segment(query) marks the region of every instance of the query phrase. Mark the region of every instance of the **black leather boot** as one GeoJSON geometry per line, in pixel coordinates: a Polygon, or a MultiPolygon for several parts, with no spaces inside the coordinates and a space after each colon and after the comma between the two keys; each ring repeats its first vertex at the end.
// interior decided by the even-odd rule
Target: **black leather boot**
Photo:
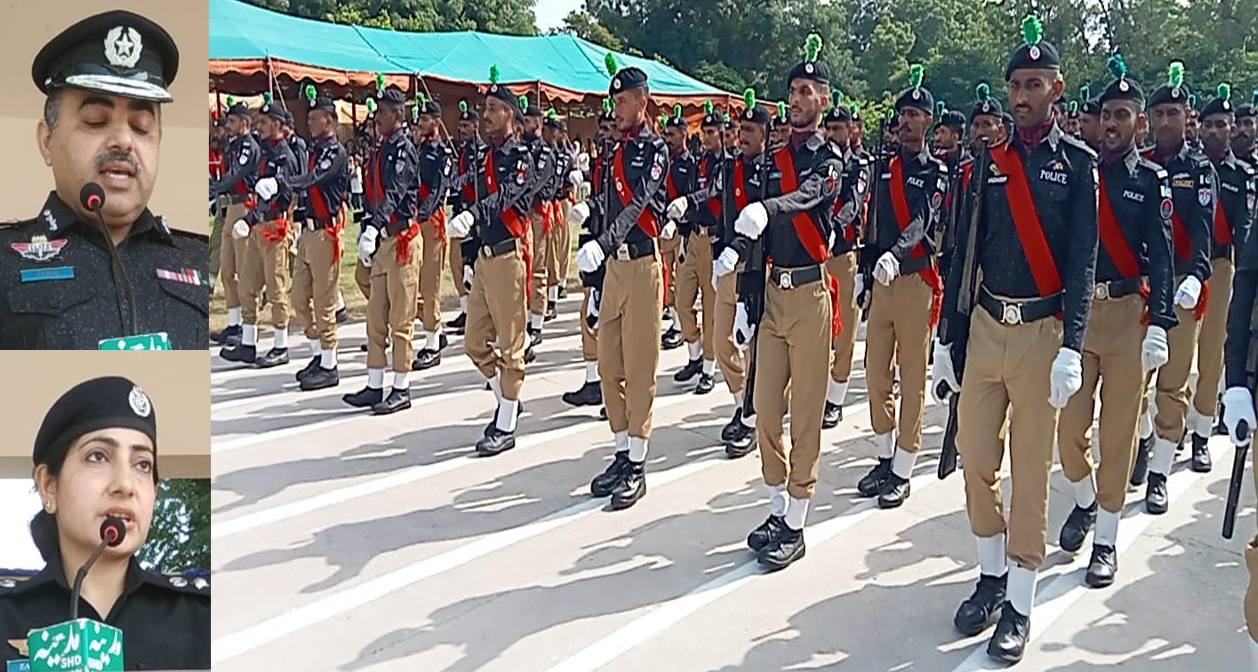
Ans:
{"type": "Polygon", "coordinates": [[[1095,500],[1089,508],[1082,508],[1076,505],[1061,528],[1059,536],[1059,546],[1064,550],[1074,554],[1080,549],[1088,532],[1095,526],[1098,508],[1095,500]]]}
{"type": "Polygon", "coordinates": [[[610,506],[611,510],[620,510],[628,508],[637,503],[646,493],[647,488],[645,477],[644,462],[636,462],[630,461],[626,471],[611,494],[610,506]]]}
{"type": "Polygon", "coordinates": [[[891,472],[891,458],[878,458],[878,463],[866,475],[862,477],[858,483],[858,493],[863,497],[873,497],[879,495],[881,491],[883,483],[891,472]]]}
{"type": "Polygon", "coordinates": [[[617,451],[613,460],[603,472],[592,479],[590,486],[591,494],[596,497],[603,497],[611,495],[613,491],[627,472],[631,463],[628,457],[628,450],[623,451],[617,451]]]}
{"type": "Polygon", "coordinates": [[[987,651],[990,658],[1008,664],[1017,663],[1022,659],[1029,636],[1029,616],[1025,616],[1017,612],[1008,601],[1006,601],[994,633],[988,644],[987,651]]]}
{"type": "Polygon", "coordinates": [[[959,632],[966,636],[972,636],[980,633],[996,621],[997,614],[1005,600],[1006,592],[1007,573],[999,576],[981,575],[972,594],[962,602],[954,616],[954,625],[959,632]]]}
{"type": "Polygon", "coordinates": [[[749,534],[746,541],[749,548],[757,553],[774,541],[780,532],[786,529],[785,521],[783,516],[770,515],[769,517],[749,534]]]}
{"type": "Polygon", "coordinates": [[[758,553],[757,559],[759,564],[772,571],[777,571],[787,567],[805,556],[806,548],[802,530],[794,530],[784,524],[778,534],[765,546],[758,553]]]}

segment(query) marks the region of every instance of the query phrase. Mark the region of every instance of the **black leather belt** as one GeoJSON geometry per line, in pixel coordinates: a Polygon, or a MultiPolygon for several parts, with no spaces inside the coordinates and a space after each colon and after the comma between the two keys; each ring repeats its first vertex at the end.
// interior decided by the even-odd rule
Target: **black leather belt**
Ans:
{"type": "Polygon", "coordinates": [[[621,244],[608,258],[624,261],[632,260],[652,255],[655,253],[656,249],[655,239],[645,239],[647,240],[629,241],[621,244]]]}
{"type": "Polygon", "coordinates": [[[790,268],[780,267],[775,265],[771,269],[769,276],[772,283],[783,289],[790,289],[822,280],[823,275],[823,268],[819,264],[800,268],[790,268]]]}
{"type": "Polygon", "coordinates": [[[921,257],[911,258],[906,260],[900,264],[899,274],[902,276],[910,274],[926,268],[932,265],[933,261],[933,257],[929,255],[921,257]]]}
{"type": "Polygon", "coordinates": [[[1115,299],[1139,292],[1142,285],[1142,278],[1138,277],[1131,277],[1118,280],[1097,282],[1094,287],[1093,300],[1100,300],[1115,299]]]}
{"type": "Polygon", "coordinates": [[[517,249],[518,243],[517,238],[511,237],[494,244],[486,244],[481,247],[482,257],[491,258],[512,252],[517,249]]]}
{"type": "Polygon", "coordinates": [[[309,218],[302,221],[303,228],[310,230],[316,230],[333,226],[334,220],[330,218],[309,218]]]}
{"type": "Polygon", "coordinates": [[[1216,259],[1223,258],[1232,259],[1233,247],[1231,243],[1226,245],[1219,245],[1214,247],[1211,259],[1216,259]]]}
{"type": "Polygon", "coordinates": [[[249,197],[248,195],[234,195],[229,195],[229,202],[232,204],[239,204],[243,203],[247,201],[249,197]]]}
{"type": "Polygon", "coordinates": [[[1040,297],[1022,300],[1006,300],[995,297],[984,287],[980,290],[978,302],[994,319],[1003,324],[1011,326],[1035,321],[1055,314],[1061,310],[1062,302],[1062,296],[1060,292],[1047,297],[1040,297]]]}

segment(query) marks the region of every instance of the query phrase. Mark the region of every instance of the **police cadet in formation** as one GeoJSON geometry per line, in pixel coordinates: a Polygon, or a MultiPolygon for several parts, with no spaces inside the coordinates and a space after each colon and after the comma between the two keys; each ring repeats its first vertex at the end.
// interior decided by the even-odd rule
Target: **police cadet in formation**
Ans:
{"type": "Polygon", "coordinates": [[[1103,134],[1103,130],[1100,123],[1100,105],[1098,100],[1091,97],[1090,87],[1085,85],[1080,88],[1079,125],[1079,138],[1095,151],[1099,151],[1103,134]]]}
{"type": "Polygon", "coordinates": [[[498,69],[495,64],[490,71],[491,84],[485,101],[483,120],[490,140],[474,188],[480,199],[451,219],[447,230],[452,237],[467,238],[475,226],[479,248],[475,253],[464,346],[470,359],[487,381],[496,398],[497,411],[475,447],[481,456],[496,455],[515,446],[516,422],[521,411],[520,396],[524,379],[530,258],[530,198],[532,194],[533,164],[527,145],[520,141],[524,110],[508,88],[497,83],[498,69]]]}
{"type": "Polygon", "coordinates": [[[874,198],[878,199],[876,220],[862,252],[861,289],[871,283],[866,336],[866,378],[869,391],[871,422],[879,461],[858,483],[858,492],[865,497],[877,496],[880,508],[899,507],[910,494],[909,481],[921,441],[921,428],[928,358],[933,329],[938,320],[943,285],[937,268],[935,232],[944,214],[943,204],[948,182],[948,167],[929,152],[924,138],[933,121],[934,98],[930,91],[922,86],[923,68],[916,64],[910,67],[911,85],[895,101],[900,151],[885,164],[876,164],[881,173],[875,176],[874,198]],[[900,416],[897,424],[893,390],[893,367],[898,363],[901,374],[900,416]]]}
{"type": "Polygon", "coordinates": [[[822,39],[814,33],[807,37],[804,59],[788,72],[791,134],[786,144],[773,151],[766,198],[743,208],[735,221],[735,231],[753,240],[746,261],[751,268],[765,268],[769,258],[767,282],[762,277],[740,282],[740,302],[763,307],[758,315],[748,309],[748,330],[754,329],[756,370],[753,395],[764,482],[770,491],[770,514],[746,539],[761,565],[774,570],[786,567],[806,554],[803,530],[818,474],[827,369],[817,363],[826,362],[837,324],[837,283],[830,279],[823,265],[829,257],[831,215],[843,169],[839,148],[827,141],[819,129],[830,94],[830,68],[819,57],[822,39]],[[788,409],[788,385],[791,432],[789,457],[783,438],[783,421],[788,409]]]}
{"type": "Polygon", "coordinates": [[[239,272],[243,264],[246,240],[233,236],[233,223],[244,218],[248,210],[245,204],[251,195],[262,153],[259,143],[252,130],[253,112],[243,103],[234,103],[229,96],[226,123],[230,137],[227,147],[224,175],[210,183],[209,192],[211,201],[221,196],[226,198],[225,225],[222,230],[220,271],[229,323],[224,329],[211,333],[211,341],[228,346],[239,345],[243,333],[241,301],[239,286],[239,272]]]}
{"type": "MultiPolygon", "coordinates": [[[[1095,526],[1092,556],[1084,581],[1092,588],[1112,585],[1117,569],[1117,535],[1136,443],[1141,401],[1150,373],[1166,363],[1169,356],[1167,333],[1177,322],[1172,306],[1174,287],[1171,216],[1173,210],[1168,172],[1140,155],[1134,141],[1136,128],[1146,123],[1144,93],[1120,68],[1099,99],[1104,137],[1100,150],[1097,215],[1099,238],[1092,306],[1083,342],[1083,385],[1060,413],[1057,436],[1059,455],[1075,504],[1060,532],[1060,548],[1072,553],[1081,549],[1086,534],[1095,526]],[[1091,434],[1098,381],[1100,377],[1099,466],[1093,467],[1091,434]]],[[[1168,94],[1159,89],[1151,100],[1161,100],[1168,94]]]]}
{"type": "Polygon", "coordinates": [[[382,78],[377,78],[376,122],[381,139],[364,172],[365,207],[370,217],[365,216],[358,243],[360,265],[370,270],[367,316],[368,355],[367,360],[368,380],[365,389],[344,396],[343,401],[351,406],[371,409],[376,414],[388,414],[411,407],[408,378],[412,365],[412,338],[419,285],[420,223],[416,220],[418,159],[416,150],[405,130],[406,99],[401,90],[385,87],[382,78]],[[389,361],[385,351],[391,347],[393,375],[390,393],[386,396],[383,391],[385,374],[389,361]]]}
{"type": "Polygon", "coordinates": [[[1190,93],[1188,101],[1188,115],[1185,129],[1186,141],[1196,152],[1203,152],[1204,150],[1200,135],[1200,116],[1197,106],[1197,99],[1196,95],[1190,93]]]}
{"type": "Polygon", "coordinates": [[[527,103],[527,99],[522,96],[521,105],[524,109],[523,140],[527,146],[533,161],[532,177],[530,182],[531,258],[531,278],[528,291],[529,323],[527,330],[529,341],[526,361],[533,361],[533,347],[542,342],[542,329],[547,313],[547,270],[550,263],[550,235],[552,224],[550,202],[545,198],[556,177],[556,156],[552,147],[544,141],[541,134],[544,115],[538,106],[527,103]]]}
{"type": "MultiPolygon", "coordinates": [[[[1191,150],[1185,141],[1185,126],[1189,88],[1182,82],[1183,64],[1177,61],[1171,64],[1169,84],[1156,90],[1149,102],[1149,121],[1155,146],[1142,154],[1160,165],[1170,174],[1173,204],[1172,218],[1177,288],[1174,297],[1178,324],[1169,331],[1170,360],[1157,372],[1156,401],[1151,404],[1147,399],[1133,480],[1138,483],[1143,476],[1147,459],[1146,510],[1152,514],[1165,513],[1168,504],[1166,482],[1177,448],[1186,435],[1189,404],[1189,378],[1202,322],[1210,302],[1207,282],[1211,273],[1211,230],[1213,226],[1216,176],[1208,158],[1191,150]]],[[[1192,450],[1193,471],[1208,471],[1211,465],[1208,451],[1203,441],[1192,450]]],[[[1120,54],[1111,58],[1125,68],[1120,54]]]]}
{"type": "MultiPolygon", "coordinates": [[[[483,155],[486,145],[479,132],[480,116],[476,109],[469,107],[466,100],[459,100],[460,112],[457,127],[457,172],[449,186],[452,212],[458,213],[470,208],[479,199],[476,189],[483,166],[483,155]]],[[[448,249],[450,270],[459,298],[460,314],[444,325],[451,333],[462,334],[465,328],[468,297],[471,284],[471,276],[465,277],[465,269],[470,269],[475,260],[476,241],[470,241],[469,250],[473,255],[465,258],[463,252],[465,238],[448,237],[448,249]]]]}
{"type": "Polygon", "coordinates": [[[260,179],[256,188],[260,194],[279,192],[278,180],[283,178],[287,188],[303,195],[305,205],[304,218],[292,220],[299,233],[292,277],[292,303],[312,349],[312,360],[296,374],[302,390],[325,389],[339,384],[337,352],[338,342],[336,317],[342,247],[340,235],[344,225],[343,209],[349,181],[347,152],[335,134],[338,117],[334,101],[328,96],[317,96],[313,85],[308,85],[305,91],[309,107],[307,118],[314,145],[308,156],[305,172],[298,176],[285,176],[260,179]]]}
{"type": "MultiPolygon", "coordinates": [[[[579,248],[576,259],[580,270],[589,274],[606,264],[598,316],[598,355],[603,397],[616,448],[615,460],[591,482],[591,493],[600,497],[609,495],[612,510],[633,506],[646,493],[645,462],[652,425],[652,408],[655,395],[663,300],[662,264],[655,238],[660,234],[665,208],[668,150],[663,139],[649,128],[646,111],[650,93],[646,73],[635,67],[614,70],[608,94],[615,100],[616,127],[621,137],[610,164],[611,188],[602,195],[607,227],[579,248]]],[[[609,53],[609,65],[615,64],[609,53]]]]}
{"type": "Polygon", "coordinates": [[[774,149],[784,144],[789,140],[790,130],[790,122],[785,101],[779,101],[777,105],[777,114],[772,118],[769,149],[774,149]]]}
{"type": "Polygon", "coordinates": [[[1256,139],[1258,135],[1258,90],[1254,90],[1251,102],[1236,106],[1235,112],[1236,125],[1232,142],[1232,148],[1237,157],[1258,169],[1258,143],[1256,139]]]}
{"type": "Polygon", "coordinates": [[[412,363],[412,370],[419,372],[441,364],[441,352],[448,344],[448,339],[442,330],[441,313],[441,282],[447,247],[445,204],[453,169],[453,151],[439,132],[441,121],[441,105],[420,92],[415,109],[416,149],[418,156],[417,182],[418,186],[416,219],[419,223],[422,242],[422,254],[420,258],[419,289],[422,305],[421,320],[425,335],[425,344],[412,363]]]}
{"type": "MultiPolygon", "coordinates": [[[[689,151],[687,144],[688,126],[680,104],[674,104],[673,115],[664,120],[663,133],[669,152],[669,171],[666,181],[666,197],[670,203],[696,190],[697,186],[697,160],[689,151]]],[[[676,221],[677,234],[660,241],[666,279],[665,315],[670,324],[661,337],[661,350],[672,350],[686,343],[678,325],[679,319],[677,309],[677,275],[680,271],[679,258],[683,241],[690,233],[694,226],[689,220],[689,215],[684,215],[676,221]]]]}
{"type": "Polygon", "coordinates": [[[688,226],[683,226],[676,284],[682,333],[688,349],[688,364],[673,375],[676,382],[687,382],[699,375],[694,394],[706,394],[714,388],[716,336],[712,322],[715,312],[716,291],[712,285],[714,236],[719,234],[724,211],[720,194],[723,188],[721,183],[730,164],[729,145],[725,144],[724,118],[708,101],[704,104],[707,111],[701,122],[703,154],[698,161],[693,191],[669,200],[667,215],[670,221],[684,220],[688,226]],[[694,307],[697,296],[700,303],[699,313],[694,307]]]}
{"type": "Polygon", "coordinates": [[[1057,412],[1082,385],[1082,347],[1093,291],[1097,249],[1096,158],[1083,143],[1063,133],[1051,108],[1064,87],[1057,48],[1043,40],[1039,17],[1029,16],[1022,23],[1023,44],[1014,50],[1006,71],[1010,107],[1016,116],[1016,131],[1007,143],[990,148],[990,159],[980,153],[966,208],[980,208],[978,230],[972,231],[969,213],[960,217],[957,252],[950,266],[944,301],[947,321],[934,355],[932,378],[959,393],[957,445],[963,458],[968,517],[977,544],[980,577],[973,592],[958,608],[953,623],[965,635],[977,635],[1000,618],[987,649],[989,656],[1006,663],[1021,660],[1028,639],[1037,572],[1044,559],[1049,485],[1057,412]],[[1008,429],[1013,501],[1006,521],[1000,475],[1008,429]],[[966,353],[963,372],[956,370],[951,349],[966,353]],[[981,272],[981,286],[970,284],[981,272]]]}
{"type": "Polygon", "coordinates": [[[243,334],[239,345],[222,349],[219,355],[226,360],[266,368],[285,364],[289,361],[287,335],[289,317],[288,304],[288,260],[291,242],[290,218],[294,193],[282,176],[301,172],[297,167],[297,161],[281,131],[286,112],[267,95],[267,101],[259,111],[257,122],[262,141],[262,154],[259,170],[254,180],[254,197],[245,203],[249,211],[232,225],[232,236],[246,240],[244,257],[239,269],[242,304],[243,334]],[[264,290],[271,307],[273,346],[262,357],[257,356],[258,330],[258,315],[264,290]],[[256,183],[267,177],[276,179],[274,193],[266,186],[259,190],[256,183]]]}
{"type": "Polygon", "coordinates": [[[827,140],[836,145],[842,153],[843,171],[838,195],[833,205],[832,226],[833,235],[829,258],[826,262],[827,272],[838,281],[840,322],[847,327],[840,330],[832,339],[830,375],[823,412],[822,429],[835,428],[843,418],[843,409],[852,370],[852,362],[857,331],[859,294],[857,284],[863,280],[857,272],[857,256],[869,194],[869,186],[873,180],[871,163],[866,156],[853,149],[852,116],[851,108],[843,104],[841,92],[832,93],[832,103],[823,120],[827,140]]]}
{"type": "Polygon", "coordinates": [[[570,255],[570,239],[564,205],[574,183],[579,184],[581,180],[579,170],[574,178],[574,159],[566,144],[561,142],[562,124],[553,108],[548,110],[543,121],[542,138],[554,157],[555,163],[550,182],[543,189],[543,202],[549,209],[550,230],[548,238],[546,273],[546,300],[545,321],[553,320],[557,315],[557,304],[565,277],[560,271],[566,272],[566,260],[570,255]]]}

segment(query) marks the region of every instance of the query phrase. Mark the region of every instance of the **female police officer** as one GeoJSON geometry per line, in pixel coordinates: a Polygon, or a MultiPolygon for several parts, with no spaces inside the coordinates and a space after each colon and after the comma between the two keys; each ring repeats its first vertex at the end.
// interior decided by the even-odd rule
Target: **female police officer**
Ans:
{"type": "Polygon", "coordinates": [[[46,415],[35,439],[33,476],[44,507],[30,523],[31,535],[47,566],[28,581],[0,580],[0,661],[27,658],[26,639],[29,631],[69,621],[71,587],[77,570],[99,546],[105,517],[121,518],[126,528],[121,544],[104,550],[82,583],[79,617],[101,621],[123,631],[125,669],[210,669],[210,595],[208,579],[162,576],[143,571],[134,553],[145,543],[152,521],[158,481],[155,409],[143,389],[123,377],[103,377],[82,382],[59,398],[46,415]]]}

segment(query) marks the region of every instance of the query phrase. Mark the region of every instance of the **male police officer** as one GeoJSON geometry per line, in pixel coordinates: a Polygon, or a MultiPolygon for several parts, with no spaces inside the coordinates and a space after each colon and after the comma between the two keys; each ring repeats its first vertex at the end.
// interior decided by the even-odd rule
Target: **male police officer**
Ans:
{"type": "Polygon", "coordinates": [[[226,153],[226,173],[211,182],[209,191],[211,200],[221,196],[227,200],[222,230],[220,269],[229,324],[225,329],[211,334],[211,340],[219,344],[231,346],[239,344],[243,333],[238,273],[244,259],[246,240],[232,236],[232,223],[244,217],[248,209],[245,204],[250,197],[262,155],[257,139],[252,131],[253,112],[243,103],[232,104],[229,97],[225,124],[231,136],[226,153]]]}
{"type": "Polygon", "coordinates": [[[419,351],[412,365],[414,371],[424,370],[440,364],[442,351],[449,341],[442,331],[440,304],[442,273],[447,247],[445,204],[453,163],[453,152],[438,132],[441,121],[441,104],[422,95],[416,107],[416,121],[418,164],[417,176],[418,183],[417,219],[420,223],[423,249],[420,272],[420,293],[423,304],[421,319],[426,338],[424,347],[419,351]]]}

